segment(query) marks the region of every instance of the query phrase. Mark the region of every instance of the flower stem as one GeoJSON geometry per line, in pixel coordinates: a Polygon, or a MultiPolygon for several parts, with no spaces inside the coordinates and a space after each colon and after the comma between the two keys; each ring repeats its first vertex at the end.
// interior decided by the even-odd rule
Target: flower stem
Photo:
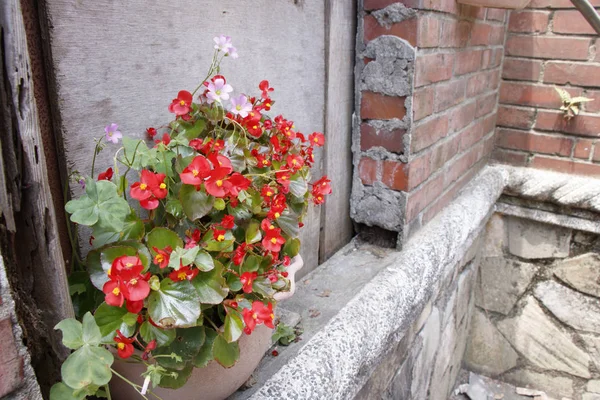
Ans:
{"type": "Polygon", "coordinates": [[[215,49],[209,70],[208,74],[207,75],[200,83],[195,89],[192,93],[192,96],[196,93],[207,79],[212,75],[213,71],[216,66],[215,64],[217,57],[218,53],[218,49],[215,49]]]}
{"type": "MultiPolygon", "coordinates": [[[[112,373],[119,377],[120,378],[124,381],[132,386],[144,399],[148,400],[148,398],[144,395],[142,395],[140,390],[142,387],[132,382],[120,374],[112,368],[111,369],[112,373]]],[[[156,397],[160,399],[159,397],[155,395],[156,397]]]]}
{"type": "Polygon", "coordinates": [[[99,151],[99,150],[103,137],[100,137],[96,143],[96,145],[94,151],[91,169],[91,176],[93,180],[94,178],[94,173],[96,157],[99,151]]]}
{"type": "Polygon", "coordinates": [[[111,395],[109,385],[107,385],[109,384],[105,385],[105,390],[107,395],[107,399],[110,400],[112,400],[112,396],[111,395]]]}

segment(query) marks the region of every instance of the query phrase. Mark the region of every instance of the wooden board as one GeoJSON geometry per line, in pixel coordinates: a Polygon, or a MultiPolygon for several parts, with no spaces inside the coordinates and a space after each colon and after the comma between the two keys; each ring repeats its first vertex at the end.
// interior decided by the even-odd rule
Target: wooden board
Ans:
{"type": "MultiPolygon", "coordinates": [[[[273,96],[276,102],[272,115],[282,114],[293,121],[301,132],[324,131],[325,85],[325,8],[323,0],[264,0],[250,1],[228,0],[223,1],[193,0],[160,1],[156,0],[130,0],[125,3],[109,0],[53,0],[46,3],[50,41],[56,90],[55,98],[60,114],[65,152],[69,168],[89,172],[94,137],[102,136],[105,124],[118,123],[124,134],[143,137],[146,127],[162,125],[172,117],[166,107],[181,89],[192,90],[205,75],[213,50],[213,37],[222,33],[231,36],[240,56],[237,60],[225,59],[222,72],[237,92],[258,93],[258,82],[267,78],[275,90],[273,96]]],[[[318,266],[320,207],[309,211],[301,238],[307,271],[318,266]]],[[[96,161],[98,170],[110,166],[116,146],[109,146],[96,161]]],[[[321,176],[319,156],[314,176],[321,176]]]]}
{"type": "Polygon", "coordinates": [[[326,130],[326,139],[324,172],[331,180],[333,191],[322,210],[322,226],[320,248],[320,261],[323,262],[348,242],[353,236],[353,227],[349,215],[349,201],[351,188],[352,170],[351,136],[352,132],[352,118],[354,107],[354,55],[356,28],[356,2],[351,0],[328,0],[327,82],[326,114],[325,118],[326,130]]]}

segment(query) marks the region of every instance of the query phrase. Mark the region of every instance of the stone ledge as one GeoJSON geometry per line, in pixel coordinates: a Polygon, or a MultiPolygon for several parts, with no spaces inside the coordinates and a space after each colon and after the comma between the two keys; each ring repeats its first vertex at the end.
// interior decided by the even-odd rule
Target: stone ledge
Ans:
{"type": "MultiPolygon", "coordinates": [[[[361,289],[345,290],[350,301],[340,309],[324,316],[329,321],[317,332],[311,331],[309,340],[294,354],[281,359],[284,363],[262,384],[260,377],[265,376],[267,361],[257,373],[259,384],[249,399],[295,399],[302,398],[325,399],[351,398],[359,391],[389,347],[398,343],[438,288],[441,279],[449,273],[464,257],[487,220],[508,179],[508,173],[501,167],[485,167],[463,191],[461,195],[408,242],[402,252],[387,252],[380,258],[375,258],[380,270],[370,282],[368,276],[360,282],[361,289]]],[[[304,291],[314,290],[323,277],[321,268],[335,268],[329,262],[305,278],[309,282],[304,291]]],[[[291,311],[306,313],[306,305],[311,303],[298,299],[294,306],[281,305],[291,311]]],[[[363,254],[357,247],[355,256],[374,259],[374,255],[363,254]]],[[[235,399],[248,397],[249,391],[236,394],[235,399]]],[[[344,287],[336,281],[330,281],[338,287],[344,287]]],[[[343,251],[352,250],[352,244],[343,251]]],[[[328,305],[330,300],[325,299],[324,305],[328,305]]],[[[348,267],[342,263],[339,267],[348,267]]]]}

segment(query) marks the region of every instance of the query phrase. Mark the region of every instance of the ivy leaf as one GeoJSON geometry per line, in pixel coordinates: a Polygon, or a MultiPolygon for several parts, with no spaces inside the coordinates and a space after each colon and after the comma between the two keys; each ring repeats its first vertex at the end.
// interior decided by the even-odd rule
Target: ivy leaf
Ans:
{"type": "Polygon", "coordinates": [[[150,316],[157,326],[165,328],[188,327],[195,326],[200,314],[200,302],[197,291],[190,282],[186,280],[174,282],[167,278],[162,281],[160,290],[156,291],[152,291],[148,299],[148,311],[150,316]]]}
{"type": "Polygon", "coordinates": [[[220,304],[227,295],[229,291],[225,286],[225,280],[222,275],[223,266],[217,261],[215,261],[215,268],[208,272],[200,272],[191,282],[194,287],[195,288],[200,302],[206,304],[220,304]]]}
{"type": "Polygon", "coordinates": [[[59,382],[52,386],[50,393],[50,400],[82,400],[87,396],[82,392],[75,396],[75,390],[69,387],[63,383],[59,382]]]}
{"type": "Polygon", "coordinates": [[[239,346],[237,342],[228,343],[226,339],[222,335],[218,335],[215,339],[213,345],[213,355],[215,360],[222,366],[226,368],[230,368],[236,363],[239,358],[239,346]]]}
{"type": "Polygon", "coordinates": [[[209,213],[213,209],[214,197],[207,194],[204,190],[196,190],[195,186],[184,184],[180,190],[179,197],[185,214],[190,220],[194,221],[203,217],[209,213]]]}
{"type": "Polygon", "coordinates": [[[182,370],[175,370],[167,369],[167,374],[167,375],[163,375],[160,381],[159,386],[165,388],[174,389],[178,389],[184,386],[187,382],[193,370],[193,365],[189,364],[182,370]],[[178,375],[175,377],[168,375],[169,372],[174,372],[178,375]]]}
{"type": "Polygon", "coordinates": [[[63,380],[66,385],[76,390],[81,389],[90,385],[102,386],[107,384],[110,380],[112,376],[110,367],[114,361],[113,355],[107,350],[101,347],[97,347],[88,345],[84,345],[69,356],[63,364],[61,370],[63,380]]]}
{"type": "Polygon", "coordinates": [[[102,337],[102,343],[112,343],[116,334],[116,330],[120,330],[122,334],[128,337],[132,336],[135,332],[135,325],[137,318],[136,314],[129,313],[125,307],[117,307],[111,306],[103,302],[98,308],[94,316],[100,330],[102,337]],[[131,323],[131,316],[133,316],[133,323],[131,323]]]}
{"type": "Polygon", "coordinates": [[[199,270],[205,272],[211,271],[215,268],[214,261],[211,255],[205,251],[201,250],[200,250],[196,256],[194,260],[194,263],[199,270]]]}
{"type": "Polygon", "coordinates": [[[171,254],[169,260],[169,267],[175,270],[179,270],[181,265],[186,266],[191,264],[194,262],[200,248],[197,246],[189,249],[185,249],[181,247],[175,248],[171,254]]]}
{"type": "Polygon", "coordinates": [[[277,225],[291,238],[295,238],[299,236],[298,216],[294,213],[293,213],[288,209],[286,209],[279,218],[276,219],[277,225]]]}
{"type": "Polygon", "coordinates": [[[53,329],[61,330],[63,337],[62,341],[63,345],[70,349],[76,350],[77,349],[84,345],[83,336],[83,328],[81,322],[78,321],[72,318],[68,318],[70,319],[65,319],[58,323],[53,329]]]}
{"type": "Polygon", "coordinates": [[[154,250],[154,247],[161,250],[168,246],[172,249],[181,248],[183,247],[183,241],[177,233],[167,228],[159,227],[154,229],[147,235],[147,244],[153,257],[157,254],[154,250]]]}
{"type": "Polygon", "coordinates": [[[235,312],[231,312],[227,314],[225,319],[223,335],[226,341],[230,343],[238,340],[241,335],[243,331],[244,325],[239,315],[235,312]]]}
{"type": "Polygon", "coordinates": [[[159,347],[168,345],[175,339],[176,331],[175,329],[163,329],[153,326],[150,322],[146,321],[140,326],[140,333],[144,341],[148,343],[153,340],[157,340],[157,346],[159,347]]]}
{"type": "Polygon", "coordinates": [[[153,355],[165,355],[174,354],[182,358],[180,362],[173,358],[163,357],[158,358],[160,365],[166,368],[181,369],[185,367],[187,363],[193,359],[198,353],[205,340],[205,335],[204,326],[195,327],[176,330],[175,338],[169,346],[159,347],[153,351],[153,355]]]}
{"type": "Polygon", "coordinates": [[[205,327],[205,340],[198,353],[193,359],[193,365],[198,368],[206,367],[210,361],[214,359],[213,354],[213,345],[214,341],[217,336],[217,332],[211,328],[205,327]]]}
{"type": "Polygon", "coordinates": [[[257,242],[261,240],[262,236],[260,229],[260,223],[257,221],[253,219],[254,220],[251,220],[246,229],[245,240],[247,244],[252,244],[257,242]]]}
{"type": "Polygon", "coordinates": [[[104,180],[96,182],[92,179],[86,179],[86,194],[77,199],[70,200],[65,206],[65,210],[71,214],[71,221],[82,225],[91,226],[98,224],[99,227],[116,232],[121,232],[123,228],[125,219],[130,212],[130,208],[127,202],[123,198],[118,195],[116,185],[109,181],[104,180]]]}
{"type": "Polygon", "coordinates": [[[92,346],[96,346],[100,344],[102,339],[102,335],[93,315],[89,311],[83,316],[82,331],[82,338],[84,343],[92,346]]]}

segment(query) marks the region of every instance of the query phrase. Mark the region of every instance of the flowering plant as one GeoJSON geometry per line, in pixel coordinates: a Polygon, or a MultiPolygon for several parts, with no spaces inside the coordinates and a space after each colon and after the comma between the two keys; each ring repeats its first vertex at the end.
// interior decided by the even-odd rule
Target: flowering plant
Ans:
{"type": "Polygon", "coordinates": [[[219,71],[223,57],[237,58],[228,36],[217,37],[212,63],[207,76],[193,92],[182,90],[167,108],[176,118],[167,126],[146,129],[152,147],[144,140],[124,137],[114,123],[106,127],[104,136],[97,140],[90,176],[84,179],[85,194],[68,202],[65,207],[73,223],[90,227],[92,248],[83,263],[90,278],[86,282],[77,271],[71,286],[78,315],[89,309],[80,322],[75,319],[62,320],[56,328],[62,330],[65,347],[75,350],[62,365],[62,381],[52,388],[51,399],[82,399],[89,395],[111,396],[107,385],[113,374],[123,378],[111,366],[115,356],[146,365],[144,386],[127,381],[145,398],[149,384],[178,389],[185,383],[193,368],[206,366],[213,359],[226,368],[233,366],[239,356],[238,341],[242,334],[250,335],[259,323],[274,328],[274,294],[289,289],[286,268],[300,250],[298,234],[309,203],[321,204],[332,189],[326,176],[309,185],[314,148],[324,145],[324,134],[316,132],[306,136],[296,130],[294,124],[280,115],[272,118],[265,114],[273,105],[269,81],[260,81],[259,96],[233,95],[233,89],[219,71]],[[114,157],[114,166],[94,177],[95,156],[109,143],[116,144],[122,142],[114,157]],[[85,294],[88,286],[94,295],[85,294]]]}

